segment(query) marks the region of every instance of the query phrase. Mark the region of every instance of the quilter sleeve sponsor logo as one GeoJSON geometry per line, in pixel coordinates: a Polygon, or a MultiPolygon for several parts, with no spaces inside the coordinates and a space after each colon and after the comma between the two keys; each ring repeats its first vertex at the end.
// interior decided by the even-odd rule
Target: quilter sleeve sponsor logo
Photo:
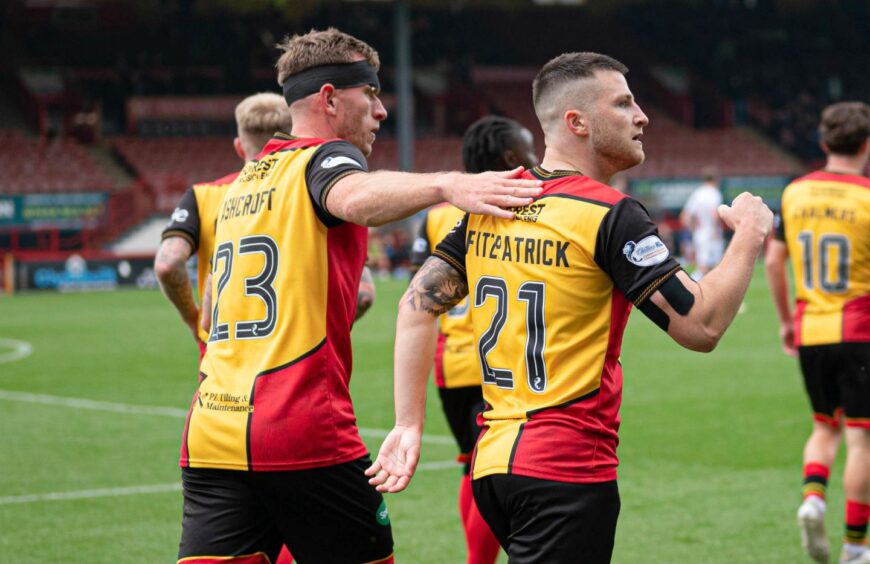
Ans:
{"type": "Polygon", "coordinates": [[[622,251],[630,263],[643,267],[659,264],[668,258],[669,252],[664,243],[655,235],[650,235],[637,242],[630,241],[625,244],[622,251]]]}

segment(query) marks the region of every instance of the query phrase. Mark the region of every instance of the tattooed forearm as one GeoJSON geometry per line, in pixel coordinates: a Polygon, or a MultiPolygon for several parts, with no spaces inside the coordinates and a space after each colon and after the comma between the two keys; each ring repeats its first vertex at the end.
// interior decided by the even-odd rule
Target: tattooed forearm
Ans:
{"type": "Polygon", "coordinates": [[[401,300],[415,311],[424,311],[436,316],[445,313],[462,300],[469,293],[465,275],[441,259],[433,256],[426,261],[412,280],[408,289],[401,300]]]}
{"type": "Polygon", "coordinates": [[[155,260],[155,273],[162,291],[178,310],[183,320],[189,325],[197,323],[198,310],[194,300],[189,278],[186,267],[186,262],[192,251],[191,245],[185,240],[179,237],[170,237],[162,243],[155,260]]]}

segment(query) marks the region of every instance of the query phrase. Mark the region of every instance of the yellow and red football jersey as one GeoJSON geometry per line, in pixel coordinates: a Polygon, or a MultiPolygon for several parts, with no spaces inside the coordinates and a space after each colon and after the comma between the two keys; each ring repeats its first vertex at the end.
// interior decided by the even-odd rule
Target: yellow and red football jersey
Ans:
{"type": "Polygon", "coordinates": [[[508,473],[566,482],[595,482],[615,479],[622,377],[619,357],[622,337],[632,303],[640,304],[679,269],[643,207],[636,201],[575,171],[548,172],[538,167],[525,173],[525,177],[545,180],[543,193],[531,204],[516,210],[516,220],[506,220],[487,216],[469,215],[439,244],[434,253],[466,275],[477,358],[487,409],[482,416],[486,428],[477,443],[473,464],[473,478],[508,473]]]}
{"type": "Polygon", "coordinates": [[[817,171],[794,181],[786,187],[782,197],[781,219],[777,229],[777,237],[786,243],[794,270],[796,291],[795,336],[797,346],[823,345],[845,342],[870,342],[870,179],[862,176],[817,171]]]}
{"type": "Polygon", "coordinates": [[[358,286],[366,255],[367,229],[333,218],[324,207],[327,193],[339,178],[368,169],[364,156],[348,142],[278,136],[268,143],[258,158],[247,163],[226,193],[217,214],[212,265],[212,319],[207,351],[201,365],[201,381],[191,407],[185,429],[181,459],[181,466],[251,470],[292,470],[338,464],[362,457],[367,451],[359,436],[348,389],[351,367],[350,331],[356,310],[358,286]]]}

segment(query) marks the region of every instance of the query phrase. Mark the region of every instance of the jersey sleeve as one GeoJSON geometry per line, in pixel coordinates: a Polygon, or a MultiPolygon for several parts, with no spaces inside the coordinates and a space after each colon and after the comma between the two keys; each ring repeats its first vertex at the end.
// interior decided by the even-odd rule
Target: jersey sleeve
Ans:
{"type": "Polygon", "coordinates": [[[359,149],[347,141],[331,141],[320,146],[312,157],[307,166],[305,176],[306,184],[318,217],[328,228],[340,225],[343,221],[329,213],[325,204],[328,193],[337,181],[346,176],[360,172],[368,172],[368,167],[366,159],[359,149]]]}
{"type": "Polygon", "coordinates": [[[163,230],[161,240],[175,236],[181,237],[187,240],[191,244],[194,254],[198,248],[200,233],[200,219],[198,206],[194,189],[191,187],[184,194],[172,214],[169,222],[165,229],[163,230]]]}
{"type": "Polygon", "coordinates": [[[445,261],[462,274],[463,277],[467,277],[465,260],[466,254],[466,239],[467,227],[469,215],[466,213],[463,217],[457,224],[436,247],[432,255],[437,257],[445,261]]]}
{"type": "Polygon", "coordinates": [[[415,266],[421,266],[432,253],[431,244],[428,235],[428,224],[429,214],[425,213],[417,235],[412,245],[411,264],[415,266]]]}
{"type": "Polygon", "coordinates": [[[626,198],[619,202],[607,213],[599,227],[596,241],[595,261],[611,278],[616,286],[634,305],[640,305],[663,283],[676,273],[681,268],[659,236],[657,228],[644,207],[634,199],[626,198]]]}

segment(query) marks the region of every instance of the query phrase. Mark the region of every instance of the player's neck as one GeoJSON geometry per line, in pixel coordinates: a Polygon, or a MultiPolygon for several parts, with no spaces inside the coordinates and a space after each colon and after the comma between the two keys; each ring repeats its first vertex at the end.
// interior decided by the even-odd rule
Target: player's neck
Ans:
{"type": "Polygon", "coordinates": [[[291,135],[302,138],[312,138],[329,139],[337,137],[336,133],[330,125],[322,120],[302,118],[294,122],[291,131],[291,135]]]}
{"type": "Polygon", "coordinates": [[[609,182],[613,174],[612,172],[601,170],[601,167],[597,166],[594,159],[587,159],[581,154],[568,154],[553,147],[547,147],[545,151],[544,157],[540,165],[541,168],[548,171],[566,170],[579,171],[584,175],[597,181],[605,184],[609,182]]]}
{"type": "Polygon", "coordinates": [[[862,176],[867,160],[861,156],[855,156],[837,155],[829,154],[824,171],[837,174],[845,174],[862,176]]]}

